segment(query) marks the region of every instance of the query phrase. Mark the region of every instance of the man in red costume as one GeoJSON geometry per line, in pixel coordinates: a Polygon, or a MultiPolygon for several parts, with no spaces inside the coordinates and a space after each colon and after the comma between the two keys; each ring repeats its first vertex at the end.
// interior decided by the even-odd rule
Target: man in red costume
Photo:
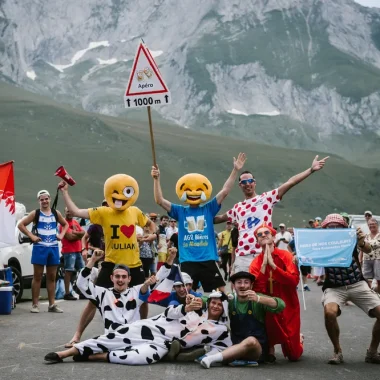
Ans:
{"type": "Polygon", "coordinates": [[[295,361],[299,359],[303,352],[303,337],[300,333],[300,306],[296,288],[299,281],[299,272],[297,267],[293,262],[293,257],[291,253],[287,251],[278,249],[274,243],[276,232],[273,228],[264,223],[256,229],[254,233],[257,240],[262,248],[262,252],[253,260],[250,266],[250,271],[256,278],[253,290],[274,297],[279,297],[285,302],[286,306],[283,312],[277,314],[267,313],[266,318],[266,327],[268,338],[269,351],[268,362],[274,362],[276,359],[274,355],[274,345],[281,344],[284,356],[291,361],[295,361]]]}

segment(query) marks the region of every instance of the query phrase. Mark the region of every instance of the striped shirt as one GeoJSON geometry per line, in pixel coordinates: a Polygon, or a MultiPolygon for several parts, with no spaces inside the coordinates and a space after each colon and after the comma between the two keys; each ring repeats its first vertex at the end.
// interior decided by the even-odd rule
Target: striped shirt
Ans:
{"type": "Polygon", "coordinates": [[[55,219],[54,214],[47,215],[40,211],[39,219],[37,225],[38,236],[43,240],[35,244],[35,246],[43,246],[47,247],[58,246],[57,236],[57,222],[55,219]]]}

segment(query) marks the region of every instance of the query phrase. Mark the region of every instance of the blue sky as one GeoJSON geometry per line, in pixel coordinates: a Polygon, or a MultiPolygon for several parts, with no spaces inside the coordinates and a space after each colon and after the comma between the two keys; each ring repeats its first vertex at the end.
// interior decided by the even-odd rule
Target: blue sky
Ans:
{"type": "Polygon", "coordinates": [[[356,2],[362,5],[369,7],[379,7],[380,9],[380,0],[353,0],[356,2]]]}

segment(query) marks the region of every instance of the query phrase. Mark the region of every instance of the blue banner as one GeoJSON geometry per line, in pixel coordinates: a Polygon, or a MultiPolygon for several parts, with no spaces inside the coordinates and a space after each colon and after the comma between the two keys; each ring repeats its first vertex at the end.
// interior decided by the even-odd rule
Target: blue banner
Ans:
{"type": "Polygon", "coordinates": [[[347,229],[294,229],[295,245],[296,251],[299,261],[299,265],[318,267],[349,267],[352,261],[352,254],[357,241],[356,233],[355,229],[345,228],[347,229]]]}

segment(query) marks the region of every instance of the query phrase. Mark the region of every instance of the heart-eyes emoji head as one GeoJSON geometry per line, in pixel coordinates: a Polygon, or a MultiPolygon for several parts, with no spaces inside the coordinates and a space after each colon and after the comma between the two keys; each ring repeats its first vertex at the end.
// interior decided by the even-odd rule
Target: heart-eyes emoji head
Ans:
{"type": "Polygon", "coordinates": [[[176,193],[180,200],[190,205],[198,205],[210,199],[212,191],[212,187],[211,183],[208,178],[201,174],[195,173],[190,173],[185,175],[179,179],[176,185],[176,193]]]}
{"type": "Polygon", "coordinates": [[[137,181],[132,177],[128,175],[124,174],[117,174],[110,177],[105,181],[104,186],[104,196],[109,206],[115,210],[120,211],[124,211],[135,203],[139,195],[139,187],[137,181]]]}

